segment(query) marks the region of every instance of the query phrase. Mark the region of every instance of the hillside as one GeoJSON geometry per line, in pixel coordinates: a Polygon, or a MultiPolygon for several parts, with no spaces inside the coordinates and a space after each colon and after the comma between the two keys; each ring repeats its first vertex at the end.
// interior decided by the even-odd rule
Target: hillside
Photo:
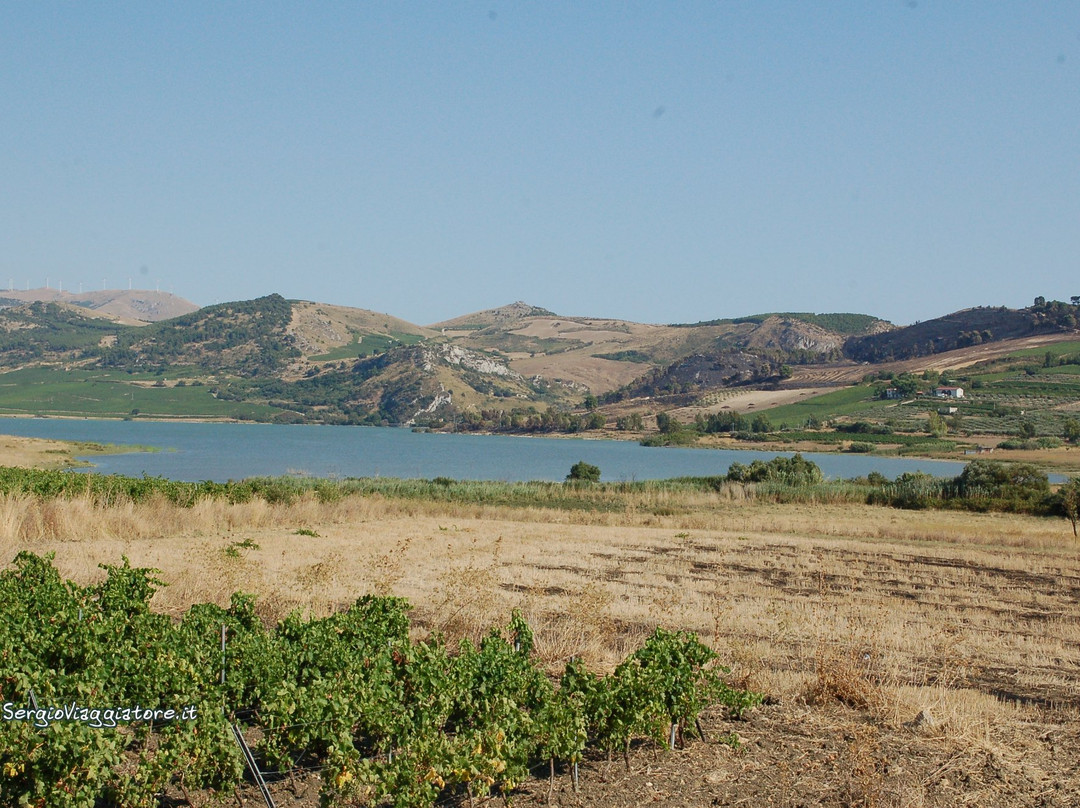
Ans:
{"type": "Polygon", "coordinates": [[[34,302],[47,302],[71,305],[106,316],[118,322],[132,324],[161,321],[195,311],[199,307],[189,301],[169,293],[145,290],[105,290],[74,293],[44,288],[23,291],[0,291],[0,306],[19,305],[34,302]]]}
{"type": "Polygon", "coordinates": [[[428,327],[441,331],[466,331],[494,327],[504,327],[516,321],[533,317],[555,316],[553,312],[543,308],[530,305],[521,300],[514,303],[465,315],[445,321],[433,324],[428,327]]]}
{"type": "Polygon", "coordinates": [[[1053,301],[1037,303],[1031,307],[1020,310],[1011,310],[1004,307],[991,308],[987,307],[971,308],[899,329],[850,339],[845,346],[845,355],[855,361],[876,363],[930,356],[946,351],[1005,340],[1017,339],[1039,334],[1069,332],[1077,329],[1077,306],[1053,301]]]}
{"type": "MultiPolygon", "coordinates": [[[[602,318],[564,317],[522,301],[424,327],[380,312],[268,295],[254,300],[217,304],[153,323],[127,324],[99,309],[59,302],[10,303],[0,310],[0,367],[9,369],[0,387],[0,411],[101,416],[222,417],[293,422],[398,424],[451,429],[539,432],[597,429],[671,410],[683,421],[716,414],[774,407],[780,424],[798,423],[810,401],[829,402],[832,389],[865,400],[867,417],[898,420],[873,403],[898,376],[948,373],[970,386],[1003,392],[1006,383],[989,373],[967,373],[963,368],[1000,359],[1009,371],[1011,352],[1075,338],[1077,305],[1042,301],[1027,309],[973,308],[903,328],[860,314],[771,313],[692,324],[657,325],[602,318]]],[[[1026,371],[1027,378],[1009,382],[1010,395],[1032,411],[1069,404],[1071,355],[1063,347],[1051,359],[1066,370],[1026,371]]],[[[900,422],[913,427],[926,419],[927,406],[904,409],[900,422]]],[[[1064,429],[1063,416],[1045,422],[1048,435],[1064,429]]],[[[902,387],[930,390],[930,375],[902,387]]],[[[987,400],[981,406],[1010,407],[1012,399],[987,400]]],[[[737,423],[716,423],[717,428],[737,432],[737,423]]],[[[969,389],[968,407],[980,395],[969,389]]]]}
{"type": "Polygon", "coordinates": [[[286,333],[294,339],[296,347],[304,357],[314,362],[324,362],[368,356],[397,344],[411,344],[438,335],[434,328],[425,328],[386,314],[368,310],[304,301],[292,301],[292,315],[286,333]]]}
{"type": "MultiPolygon", "coordinates": [[[[777,374],[782,363],[818,361],[839,357],[846,337],[805,319],[806,315],[766,315],[736,320],[720,320],[694,325],[654,325],[599,318],[561,317],[553,314],[529,315],[518,310],[518,317],[478,321],[477,327],[454,335],[454,341],[476,350],[501,352],[511,368],[525,376],[535,376],[586,387],[593,395],[605,395],[624,387],[647,396],[676,385],[706,387],[722,384],[744,384],[762,382],[777,374]],[[700,374],[710,363],[720,369],[715,373],[700,374]]],[[[865,316],[865,322],[889,328],[885,322],[865,316]]]]}

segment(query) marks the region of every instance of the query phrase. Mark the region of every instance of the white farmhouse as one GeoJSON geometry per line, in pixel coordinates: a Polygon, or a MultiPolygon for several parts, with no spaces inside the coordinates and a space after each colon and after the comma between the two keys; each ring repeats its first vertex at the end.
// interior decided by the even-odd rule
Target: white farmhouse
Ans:
{"type": "Polygon", "coordinates": [[[940,386],[933,389],[933,396],[940,398],[944,398],[959,399],[964,397],[964,393],[963,388],[951,386],[940,386]]]}

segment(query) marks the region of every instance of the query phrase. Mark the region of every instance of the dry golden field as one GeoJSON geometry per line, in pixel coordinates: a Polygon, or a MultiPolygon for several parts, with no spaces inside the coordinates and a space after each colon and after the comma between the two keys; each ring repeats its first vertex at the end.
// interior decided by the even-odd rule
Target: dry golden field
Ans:
{"type": "MultiPolygon", "coordinates": [[[[538,654],[554,668],[574,654],[600,669],[612,666],[658,625],[695,630],[729,662],[733,681],[770,697],[743,722],[730,724],[712,715],[705,727],[740,734],[743,748],[697,743],[675,754],[640,748],[629,770],[605,761],[590,761],[579,796],[561,784],[551,799],[565,805],[695,805],[1066,806],[1080,803],[1080,551],[1066,520],[851,506],[762,504],[735,485],[718,494],[626,494],[621,510],[607,513],[453,504],[354,496],[329,505],[306,499],[289,505],[202,503],[188,510],[160,502],[101,509],[86,502],[11,496],[0,499],[0,550],[7,561],[21,549],[54,553],[61,573],[84,584],[100,575],[97,564],[129,557],[133,565],[158,568],[169,585],[154,597],[157,609],[179,614],[195,601],[225,602],[236,588],[257,594],[264,618],[276,619],[294,608],[322,615],[370,591],[409,597],[418,630],[473,637],[521,608],[536,630],[538,654]]],[[[309,805],[316,788],[299,783],[281,792],[278,805],[309,805]]],[[[548,799],[546,781],[518,795],[517,804],[542,804],[548,799]]]]}

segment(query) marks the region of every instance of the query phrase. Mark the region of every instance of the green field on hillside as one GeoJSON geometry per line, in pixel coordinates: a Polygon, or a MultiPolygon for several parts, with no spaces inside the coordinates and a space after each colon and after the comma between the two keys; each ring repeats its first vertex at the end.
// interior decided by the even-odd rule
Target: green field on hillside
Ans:
{"type": "Polygon", "coordinates": [[[413,345],[423,340],[423,336],[399,332],[392,332],[388,334],[373,333],[365,334],[353,333],[349,344],[335,348],[323,354],[309,357],[314,361],[334,361],[360,358],[383,352],[392,347],[403,345],[413,345]]]}
{"type": "MultiPolygon", "coordinates": [[[[861,384],[765,411],[768,418],[777,427],[797,430],[816,418],[817,422],[864,420],[900,431],[923,431],[931,414],[939,413],[950,417],[949,436],[958,432],[1012,435],[1020,433],[1025,426],[1040,436],[1062,437],[1067,421],[1078,417],[1071,405],[1080,402],[1080,365],[1069,362],[1080,349],[1080,342],[1070,341],[1035,349],[1026,349],[978,366],[948,374],[946,383],[962,387],[965,392],[963,399],[941,399],[927,395],[902,401],[881,399],[876,397],[887,379],[861,384]]],[[[937,374],[916,375],[920,390],[929,392],[938,383],[937,374]]]]}
{"type": "Polygon", "coordinates": [[[852,387],[844,388],[799,402],[770,409],[766,411],[768,418],[775,426],[799,427],[804,426],[809,419],[816,418],[823,421],[840,416],[851,416],[868,417],[878,415],[883,418],[887,416],[886,409],[895,408],[897,401],[883,401],[875,398],[875,389],[869,385],[861,384],[852,387]]]}
{"type": "Polygon", "coordinates": [[[102,371],[66,370],[57,368],[37,367],[0,374],[0,413],[103,417],[216,417],[264,420],[272,419],[280,410],[266,405],[219,400],[214,397],[211,387],[195,384],[172,385],[161,376],[102,371]]]}

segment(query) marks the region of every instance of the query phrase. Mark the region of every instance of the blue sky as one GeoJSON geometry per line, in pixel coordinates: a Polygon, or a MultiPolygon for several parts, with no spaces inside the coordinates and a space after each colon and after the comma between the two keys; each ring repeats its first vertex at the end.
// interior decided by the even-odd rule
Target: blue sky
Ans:
{"type": "Polygon", "coordinates": [[[903,324],[975,305],[1027,306],[1036,295],[1066,300],[1080,291],[1080,6],[1074,2],[866,2],[204,3],[66,3],[14,1],[0,5],[0,285],[100,288],[158,287],[202,304],[271,294],[379,310],[422,324],[522,299],[566,315],[609,316],[645,322],[688,322],[777,310],[866,312],[903,324]]]}

